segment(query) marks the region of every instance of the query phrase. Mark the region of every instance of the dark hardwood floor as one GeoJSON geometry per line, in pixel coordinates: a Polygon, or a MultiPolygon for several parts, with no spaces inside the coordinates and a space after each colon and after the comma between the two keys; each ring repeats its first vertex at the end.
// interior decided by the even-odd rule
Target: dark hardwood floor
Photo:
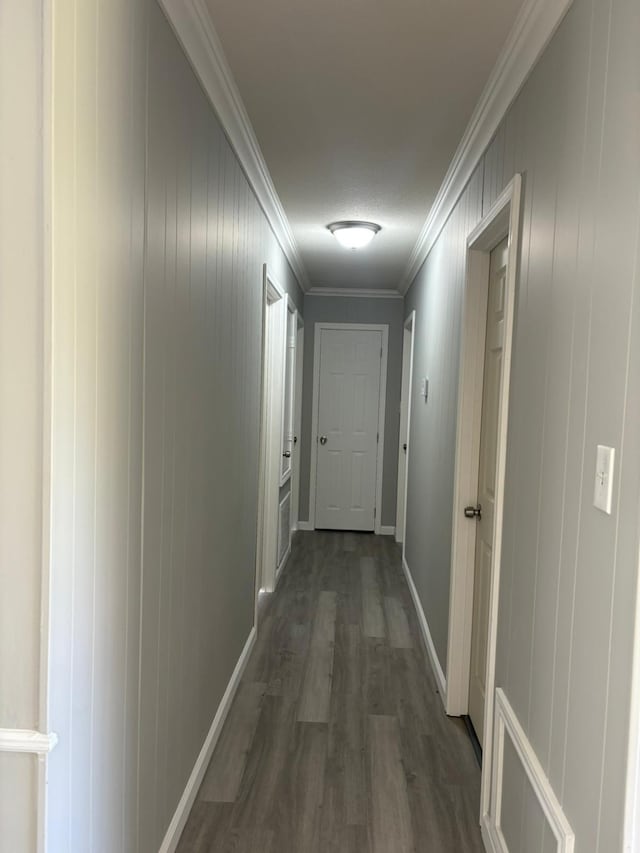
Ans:
{"type": "Polygon", "coordinates": [[[480,774],[463,722],[445,716],[421,641],[418,624],[401,567],[400,549],[391,538],[351,533],[317,532],[296,534],[291,557],[275,594],[269,597],[260,617],[258,639],[180,842],[178,853],[418,853],[464,853],[483,850],[478,823],[480,774]]]}

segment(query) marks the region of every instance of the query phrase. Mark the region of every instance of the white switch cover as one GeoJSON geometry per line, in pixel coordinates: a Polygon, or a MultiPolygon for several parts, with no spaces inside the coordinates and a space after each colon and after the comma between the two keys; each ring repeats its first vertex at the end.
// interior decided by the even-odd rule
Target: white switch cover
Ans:
{"type": "Polygon", "coordinates": [[[597,447],[594,498],[593,502],[595,507],[610,515],[612,506],[612,498],[615,456],[615,449],[607,446],[599,445],[597,447]]]}

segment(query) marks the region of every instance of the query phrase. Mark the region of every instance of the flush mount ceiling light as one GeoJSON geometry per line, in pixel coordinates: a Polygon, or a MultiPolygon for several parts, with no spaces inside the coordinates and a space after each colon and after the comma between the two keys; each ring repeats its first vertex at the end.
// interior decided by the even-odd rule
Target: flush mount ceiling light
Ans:
{"type": "Polygon", "coordinates": [[[354,250],[367,246],[376,234],[381,230],[381,226],[375,223],[363,221],[341,221],[332,223],[327,226],[328,230],[332,233],[343,247],[354,250]]]}

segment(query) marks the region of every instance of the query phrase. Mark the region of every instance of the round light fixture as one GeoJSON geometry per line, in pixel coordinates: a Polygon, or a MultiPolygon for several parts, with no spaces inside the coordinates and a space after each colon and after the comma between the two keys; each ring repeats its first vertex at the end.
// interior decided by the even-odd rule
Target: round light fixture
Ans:
{"type": "Polygon", "coordinates": [[[381,226],[375,223],[363,221],[341,221],[332,223],[327,226],[328,230],[332,233],[343,247],[354,250],[367,246],[376,234],[381,230],[381,226]]]}

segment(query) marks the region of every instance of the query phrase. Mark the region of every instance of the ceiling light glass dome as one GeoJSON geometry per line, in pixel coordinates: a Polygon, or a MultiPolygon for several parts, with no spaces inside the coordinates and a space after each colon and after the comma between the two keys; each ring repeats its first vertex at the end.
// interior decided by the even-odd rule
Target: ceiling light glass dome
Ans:
{"type": "Polygon", "coordinates": [[[363,248],[369,244],[373,238],[382,228],[376,223],[361,221],[340,221],[332,223],[327,226],[329,230],[343,247],[352,250],[363,248]]]}

